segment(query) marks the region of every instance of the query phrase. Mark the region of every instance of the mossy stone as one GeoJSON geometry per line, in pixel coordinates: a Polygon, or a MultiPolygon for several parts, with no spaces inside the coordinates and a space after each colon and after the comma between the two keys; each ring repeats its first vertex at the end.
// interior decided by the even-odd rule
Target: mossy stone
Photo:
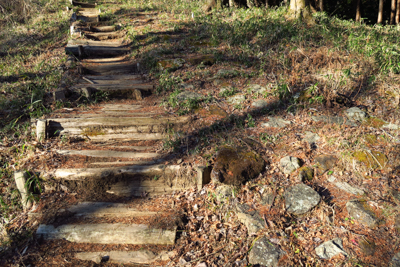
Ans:
{"type": "Polygon", "coordinates": [[[222,146],[216,154],[216,158],[214,166],[211,175],[212,180],[215,182],[221,182],[225,184],[232,185],[241,185],[250,180],[255,178],[265,169],[266,163],[260,155],[253,151],[249,151],[243,148],[235,148],[227,146],[222,146]]]}
{"type": "Polygon", "coordinates": [[[369,168],[376,169],[385,167],[388,161],[388,159],[386,155],[378,151],[357,151],[353,153],[353,157],[358,161],[363,163],[369,168]]]}
{"type": "Polygon", "coordinates": [[[311,181],[314,177],[314,169],[306,166],[300,168],[299,175],[299,179],[300,177],[301,181],[311,181]]]}

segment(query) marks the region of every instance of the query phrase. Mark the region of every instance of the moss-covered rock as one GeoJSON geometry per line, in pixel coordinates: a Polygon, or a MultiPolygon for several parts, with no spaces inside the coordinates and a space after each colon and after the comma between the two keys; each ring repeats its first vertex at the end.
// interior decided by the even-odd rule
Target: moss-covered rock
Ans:
{"type": "Polygon", "coordinates": [[[314,177],[314,169],[306,166],[300,168],[299,175],[299,179],[300,177],[301,181],[311,181],[314,177]]]}
{"type": "Polygon", "coordinates": [[[190,64],[195,65],[199,65],[201,64],[210,66],[214,64],[216,61],[214,55],[198,55],[200,56],[196,56],[189,58],[187,58],[187,60],[190,64]]]}
{"type": "Polygon", "coordinates": [[[265,169],[266,163],[262,157],[253,151],[249,151],[243,148],[235,148],[227,146],[223,146],[217,151],[216,156],[215,163],[211,175],[211,177],[214,182],[221,182],[230,185],[240,185],[245,183],[245,182],[255,178],[265,169]]]}
{"type": "Polygon", "coordinates": [[[185,60],[181,58],[176,58],[178,59],[168,59],[162,60],[157,63],[158,68],[162,71],[165,70],[176,70],[182,67],[185,62],[186,62],[185,60]]]}
{"type": "Polygon", "coordinates": [[[383,168],[387,165],[388,159],[386,155],[378,151],[376,151],[370,150],[372,151],[366,150],[368,151],[357,151],[353,153],[353,157],[359,162],[363,163],[369,168],[375,169],[379,168],[383,168]]]}

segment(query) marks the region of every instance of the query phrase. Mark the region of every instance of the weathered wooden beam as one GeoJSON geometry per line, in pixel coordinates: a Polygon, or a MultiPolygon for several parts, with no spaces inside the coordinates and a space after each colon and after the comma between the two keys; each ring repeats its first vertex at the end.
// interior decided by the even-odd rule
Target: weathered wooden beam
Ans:
{"type": "Polygon", "coordinates": [[[28,197],[29,193],[27,188],[26,185],[28,179],[28,175],[25,171],[21,171],[19,172],[15,172],[14,175],[14,179],[16,183],[18,191],[20,192],[22,204],[24,208],[24,210],[31,208],[32,204],[31,199],[30,201],[28,197]]]}
{"type": "Polygon", "coordinates": [[[146,77],[145,75],[135,74],[123,74],[121,75],[103,75],[99,76],[87,75],[85,77],[92,80],[131,80],[142,79],[146,77]]]}
{"type": "Polygon", "coordinates": [[[72,0],[72,5],[75,6],[79,6],[83,8],[95,8],[97,5],[97,3],[89,3],[76,1],[72,0]]]}
{"type": "Polygon", "coordinates": [[[58,154],[67,156],[74,155],[80,155],[92,157],[109,157],[130,158],[153,158],[158,157],[161,155],[157,153],[147,153],[129,152],[125,151],[103,150],[57,150],[58,154]]]}
{"type": "Polygon", "coordinates": [[[47,137],[47,120],[43,119],[38,119],[36,125],[36,135],[37,141],[44,141],[47,137]]]}
{"type": "Polygon", "coordinates": [[[154,89],[154,85],[152,84],[145,84],[141,83],[137,84],[133,83],[128,85],[107,84],[79,84],[74,86],[69,89],[73,90],[77,90],[83,88],[88,88],[93,89],[93,91],[97,90],[102,91],[116,91],[133,90],[137,89],[139,90],[150,91],[154,89]]]}
{"type": "MultiPolygon", "coordinates": [[[[86,168],[64,169],[58,169],[50,175],[55,179],[74,180],[97,179],[101,178],[118,176],[123,175],[143,175],[151,177],[162,175],[166,171],[172,171],[180,166],[171,165],[167,166],[161,164],[157,165],[136,165],[120,167],[108,168],[86,168]]],[[[137,183],[142,186],[146,185],[151,186],[157,186],[157,181],[150,181],[133,181],[137,183]]],[[[165,187],[163,182],[158,181],[159,182],[158,186],[165,187]]]]}
{"type": "Polygon", "coordinates": [[[115,32],[115,31],[113,32],[105,32],[93,33],[89,33],[85,34],[85,37],[90,39],[99,40],[101,41],[102,40],[112,39],[121,38],[125,36],[126,35],[126,31],[119,31],[115,32]]]}
{"type": "MultiPolygon", "coordinates": [[[[88,56],[100,56],[109,57],[123,55],[128,53],[131,51],[129,47],[108,47],[94,46],[86,45],[88,46],[83,46],[83,50],[85,55],[88,56]]],[[[78,57],[80,56],[79,50],[79,46],[69,46],[67,45],[65,49],[66,53],[68,54],[72,54],[78,57]]]]}
{"type": "Polygon", "coordinates": [[[176,228],[172,230],[155,229],[143,224],[127,224],[115,223],[113,224],[102,223],[98,224],[66,225],[62,225],[56,228],[51,225],[40,225],[36,233],[37,235],[47,239],[65,239],[71,242],[82,243],[113,244],[132,244],[136,245],[151,244],[170,245],[174,244],[176,235],[176,228]]]}
{"type": "Polygon", "coordinates": [[[113,26],[93,26],[89,29],[95,32],[112,32],[117,30],[121,28],[122,27],[115,25],[111,25],[113,26]]]}
{"type": "Polygon", "coordinates": [[[129,58],[126,56],[122,56],[118,57],[108,58],[88,59],[84,59],[80,61],[83,63],[114,63],[126,61],[129,58]]]}
{"type": "Polygon", "coordinates": [[[146,82],[142,80],[138,79],[132,80],[105,80],[91,79],[92,83],[90,84],[83,84],[87,81],[83,80],[78,81],[82,84],[77,85],[80,86],[77,88],[85,87],[93,85],[106,86],[106,85],[113,86],[111,85],[128,86],[134,84],[145,84],[146,82]]]}
{"type": "Polygon", "coordinates": [[[98,264],[102,263],[102,260],[106,261],[110,263],[119,264],[149,264],[153,263],[158,260],[164,261],[169,259],[175,254],[170,252],[162,251],[157,254],[145,249],[142,249],[138,251],[112,251],[106,252],[102,251],[96,252],[81,252],[75,253],[75,258],[82,260],[92,261],[98,264]]]}

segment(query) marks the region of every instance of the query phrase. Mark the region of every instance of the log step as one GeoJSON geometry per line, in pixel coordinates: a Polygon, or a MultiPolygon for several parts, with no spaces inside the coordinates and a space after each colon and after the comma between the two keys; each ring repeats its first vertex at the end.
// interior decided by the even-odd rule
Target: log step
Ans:
{"type": "Polygon", "coordinates": [[[121,28],[119,27],[121,26],[114,25],[110,26],[93,26],[89,29],[95,32],[113,32],[121,28]]]}
{"type": "Polygon", "coordinates": [[[130,84],[125,85],[111,84],[79,84],[74,86],[69,89],[74,90],[78,90],[82,88],[88,88],[92,89],[92,91],[98,90],[99,91],[116,91],[133,90],[137,89],[139,90],[150,91],[154,89],[154,88],[153,84],[143,83],[137,83],[133,82],[130,84]]]}
{"type": "Polygon", "coordinates": [[[91,33],[87,33],[86,32],[85,37],[89,39],[97,40],[102,41],[100,40],[114,39],[121,38],[125,36],[126,35],[126,31],[114,31],[112,32],[107,32],[91,33]]]}
{"type": "Polygon", "coordinates": [[[137,75],[131,74],[124,74],[120,75],[105,75],[99,76],[87,75],[84,77],[90,80],[130,80],[141,79],[145,78],[145,76],[136,74],[137,75]]]}
{"type": "Polygon", "coordinates": [[[160,156],[160,154],[156,153],[146,153],[130,152],[124,151],[104,150],[60,150],[56,151],[61,155],[67,156],[74,155],[79,155],[93,157],[109,157],[128,158],[155,158],[160,156]]]}
{"type": "Polygon", "coordinates": [[[79,57],[86,56],[111,57],[120,56],[126,54],[130,52],[130,42],[120,39],[114,39],[116,40],[111,42],[99,41],[80,40],[72,39],[68,43],[65,49],[66,53],[70,53],[74,55],[79,57]]]}
{"type": "Polygon", "coordinates": [[[143,224],[129,224],[115,223],[113,224],[102,223],[98,224],[68,225],[62,225],[56,228],[51,225],[40,225],[36,233],[37,235],[46,239],[65,239],[71,242],[82,243],[111,244],[132,244],[136,245],[151,244],[170,245],[174,244],[176,235],[176,226],[174,230],[155,229],[143,224]]]}
{"type": "MultiPolygon", "coordinates": [[[[159,176],[168,173],[173,173],[180,169],[179,165],[167,165],[160,164],[158,165],[136,165],[120,167],[108,168],[84,168],[58,169],[53,173],[45,175],[43,176],[50,176],[55,179],[59,180],[82,181],[88,179],[100,179],[106,176],[107,178],[116,177],[123,175],[132,175],[130,176],[139,175],[149,177],[159,176]]],[[[135,183],[140,186],[160,186],[164,187],[163,183],[158,181],[148,180],[150,181],[142,181],[136,180],[135,183]]]]}
{"type": "Polygon", "coordinates": [[[79,80],[80,85],[79,83],[77,86],[81,86],[78,88],[92,86],[100,85],[98,86],[109,86],[113,85],[128,86],[134,84],[145,84],[146,82],[147,81],[137,79],[131,80],[111,80],[93,79],[89,79],[88,78],[79,80]],[[92,83],[87,83],[87,80],[85,79],[88,79],[92,83]]]}
{"type": "Polygon", "coordinates": [[[121,62],[123,63],[116,62],[118,63],[113,63],[101,64],[95,65],[85,64],[80,67],[80,70],[81,74],[100,75],[126,74],[138,72],[137,67],[137,63],[130,63],[132,62],[127,63],[121,62]]]}
{"type": "Polygon", "coordinates": [[[89,3],[76,1],[72,0],[72,5],[75,6],[79,6],[83,8],[95,8],[97,5],[97,3],[89,3]]]}
{"type": "Polygon", "coordinates": [[[162,251],[157,254],[145,249],[142,249],[138,251],[115,251],[103,252],[105,251],[99,252],[81,252],[75,253],[75,258],[82,260],[91,261],[95,262],[95,263],[99,264],[103,261],[116,264],[151,264],[158,260],[163,261],[169,260],[174,254],[173,252],[162,251]]]}
{"type": "MultiPolygon", "coordinates": [[[[58,211],[60,214],[66,211],[71,214],[68,215],[79,218],[112,218],[135,217],[148,217],[158,215],[164,212],[158,212],[144,211],[133,208],[126,204],[121,203],[103,202],[82,202],[75,205],[73,205],[64,210],[62,209],[58,211]]],[[[28,215],[30,219],[35,218],[37,219],[43,217],[43,212],[29,212],[28,215]]]]}

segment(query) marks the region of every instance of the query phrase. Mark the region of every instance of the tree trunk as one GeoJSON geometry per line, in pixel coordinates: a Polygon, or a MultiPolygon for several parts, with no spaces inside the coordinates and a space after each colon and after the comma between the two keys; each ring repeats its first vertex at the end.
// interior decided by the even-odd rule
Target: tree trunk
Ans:
{"type": "Polygon", "coordinates": [[[324,7],[322,6],[324,6],[323,1],[324,0],[319,0],[319,11],[323,12],[324,11],[324,7]]]}
{"type": "Polygon", "coordinates": [[[362,21],[361,20],[361,0],[355,0],[357,1],[356,6],[356,16],[355,20],[358,22],[362,21]]]}
{"type": "Polygon", "coordinates": [[[309,0],[290,0],[290,13],[297,19],[303,19],[308,22],[312,22],[312,20],[311,9],[309,0]]]}
{"type": "Polygon", "coordinates": [[[395,20],[396,24],[399,24],[400,22],[400,0],[398,0],[397,3],[396,14],[396,16],[395,20]]]}
{"type": "Polygon", "coordinates": [[[383,22],[383,8],[384,0],[379,0],[379,4],[378,15],[377,23],[380,24],[383,22]]]}
{"type": "Polygon", "coordinates": [[[391,7],[390,20],[390,24],[393,25],[395,24],[396,8],[396,0],[391,0],[391,7]]]}

